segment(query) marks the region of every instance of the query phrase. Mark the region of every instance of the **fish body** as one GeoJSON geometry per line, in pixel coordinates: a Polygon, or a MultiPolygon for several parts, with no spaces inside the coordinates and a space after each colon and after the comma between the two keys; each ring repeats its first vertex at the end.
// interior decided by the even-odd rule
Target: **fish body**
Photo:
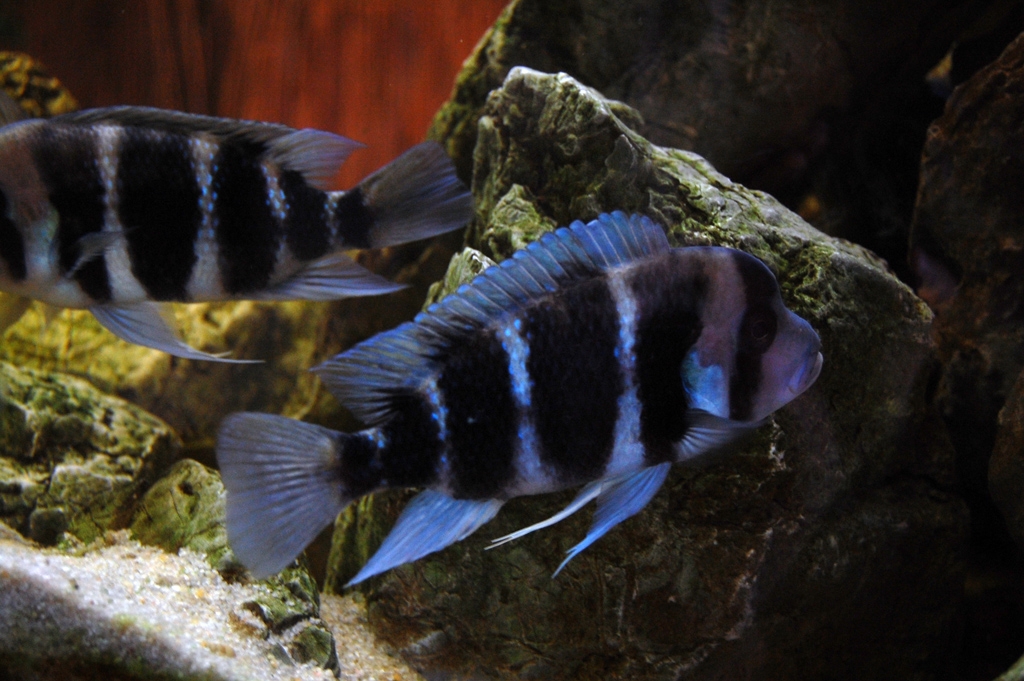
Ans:
{"type": "Polygon", "coordinates": [[[162,322],[153,303],[234,300],[325,300],[393,291],[398,287],[362,268],[341,252],[348,249],[381,247],[427,237],[463,226],[471,215],[471,198],[439,145],[424,142],[348,191],[326,191],[323,186],[358,143],[327,132],[137,107],[114,107],[13,123],[0,128],[0,291],[62,307],[90,309],[109,330],[125,339],[186,357],[216,359],[182,344],[162,322]]]}
{"type": "Polygon", "coordinates": [[[808,323],[784,307],[776,279],[763,263],[742,251],[716,247],[670,248],[662,229],[646,218],[615,213],[553,232],[481,275],[410,322],[354,347],[313,369],[340,401],[371,427],[350,435],[272,415],[235,413],[224,422],[216,451],[227,494],[228,535],[236,555],[259,577],[283,568],[347,503],[370,492],[393,487],[426,488],[405,510],[392,532],[353,583],[459,541],[489,520],[507,499],[584,485],[574,502],[556,516],[496,541],[502,543],[558,521],[596,499],[595,525],[566,561],[624,519],[638,512],[656,493],[672,464],[691,462],[729,444],[812,385],[822,367],[820,340],[808,323]]]}

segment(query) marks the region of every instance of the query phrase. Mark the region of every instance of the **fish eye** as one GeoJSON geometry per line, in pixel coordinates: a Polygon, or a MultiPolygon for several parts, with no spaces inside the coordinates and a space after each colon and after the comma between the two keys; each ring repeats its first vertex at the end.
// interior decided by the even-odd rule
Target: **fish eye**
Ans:
{"type": "Polygon", "coordinates": [[[749,341],[754,347],[751,349],[761,350],[765,349],[774,339],[777,325],[775,316],[769,311],[764,311],[752,315],[748,318],[746,326],[746,334],[749,341]]]}

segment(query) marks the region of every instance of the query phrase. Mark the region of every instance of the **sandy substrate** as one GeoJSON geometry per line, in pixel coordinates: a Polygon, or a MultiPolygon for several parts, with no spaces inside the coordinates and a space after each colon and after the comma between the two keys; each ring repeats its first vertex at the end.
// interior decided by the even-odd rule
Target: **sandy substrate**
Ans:
{"type": "MultiPolygon", "coordinates": [[[[289,640],[303,629],[297,626],[282,636],[267,635],[266,626],[242,605],[267,592],[261,584],[229,584],[198,554],[185,550],[175,556],[130,540],[122,533],[111,538],[108,545],[71,555],[55,551],[42,551],[27,543],[0,536],[0,659],[17,660],[27,655],[44,660],[64,659],[113,667],[130,674],[171,674],[240,681],[286,681],[333,680],[333,673],[309,664],[295,665],[286,652],[289,640]]],[[[364,609],[350,597],[324,597],[322,615],[335,637],[343,679],[389,681],[421,678],[406,666],[378,649],[365,625],[364,609]]]]}

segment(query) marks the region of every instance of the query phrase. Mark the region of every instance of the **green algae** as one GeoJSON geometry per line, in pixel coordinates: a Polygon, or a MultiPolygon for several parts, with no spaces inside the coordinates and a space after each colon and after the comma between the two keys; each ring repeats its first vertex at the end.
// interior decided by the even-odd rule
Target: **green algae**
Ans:
{"type": "Polygon", "coordinates": [[[102,394],[85,381],[70,376],[19,369],[0,362],[0,444],[0,520],[35,540],[49,545],[58,542],[65,531],[80,541],[89,543],[107,531],[124,527],[134,512],[136,501],[154,480],[175,460],[180,452],[180,441],[165,423],[125,401],[102,394]]]}

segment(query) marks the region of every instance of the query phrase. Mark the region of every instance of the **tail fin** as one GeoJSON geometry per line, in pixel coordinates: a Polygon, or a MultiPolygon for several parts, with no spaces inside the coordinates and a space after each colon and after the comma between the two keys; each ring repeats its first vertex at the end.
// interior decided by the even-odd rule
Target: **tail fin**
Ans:
{"type": "Polygon", "coordinates": [[[288,565],[351,500],[345,497],[341,480],[341,453],[346,435],[323,427],[272,414],[236,413],[224,420],[218,435],[216,453],[221,475],[227,491],[227,531],[230,544],[237,557],[258,580],[275,574],[288,565]]]}
{"type": "Polygon", "coordinates": [[[363,180],[359,187],[366,203],[374,218],[374,224],[370,231],[369,242],[372,247],[382,247],[426,238],[465,226],[472,216],[472,198],[466,187],[458,178],[451,160],[440,145],[434,142],[425,142],[414,147],[389,164],[363,180]]]}

